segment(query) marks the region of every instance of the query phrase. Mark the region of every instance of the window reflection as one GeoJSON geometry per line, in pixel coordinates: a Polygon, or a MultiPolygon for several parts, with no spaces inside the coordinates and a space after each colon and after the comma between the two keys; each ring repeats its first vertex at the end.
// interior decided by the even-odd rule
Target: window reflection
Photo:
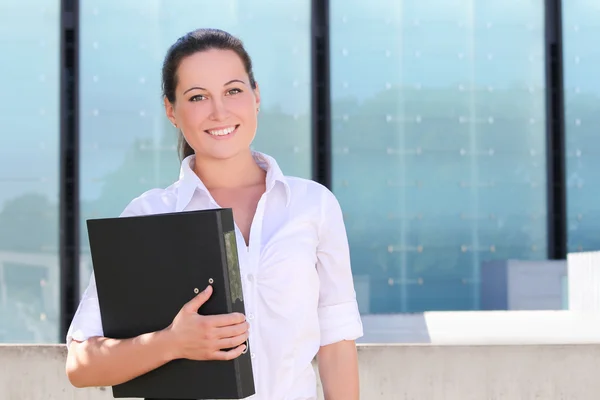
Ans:
{"type": "Polygon", "coordinates": [[[262,100],[257,137],[253,145],[255,149],[274,156],[285,174],[311,178],[311,122],[310,33],[310,3],[303,0],[286,1],[258,0],[205,1],[200,4],[195,1],[154,1],[148,2],[111,0],[102,2],[82,1],[81,6],[81,174],[82,250],[85,260],[81,267],[81,287],[86,288],[91,269],[85,220],[89,218],[118,215],[133,198],[152,187],[166,187],[179,177],[179,163],[176,147],[176,133],[165,116],[161,96],[160,67],[167,49],[178,37],[197,28],[210,27],[223,29],[241,38],[253,60],[255,77],[260,87],[262,100]]]}
{"type": "Polygon", "coordinates": [[[0,36],[11,40],[0,40],[0,52],[3,60],[0,64],[0,74],[3,78],[5,96],[0,96],[0,224],[0,342],[37,343],[58,341],[59,327],[58,199],[59,149],[59,1],[0,0],[0,36]]]}
{"type": "Polygon", "coordinates": [[[333,188],[345,209],[358,293],[363,313],[414,312],[433,310],[467,310],[480,308],[480,269],[483,261],[497,259],[542,259],[546,257],[546,196],[544,58],[544,6],[542,2],[434,1],[413,0],[397,1],[382,0],[369,2],[335,0],[331,2],[331,38],[333,145],[333,188]]]}
{"type": "Polygon", "coordinates": [[[600,212],[598,206],[600,175],[600,137],[596,129],[600,121],[600,82],[595,78],[600,64],[600,54],[597,50],[597,39],[600,34],[600,1],[596,0],[563,2],[563,42],[566,145],[568,228],[568,252],[591,251],[600,249],[600,235],[597,228],[600,223],[600,212]]]}

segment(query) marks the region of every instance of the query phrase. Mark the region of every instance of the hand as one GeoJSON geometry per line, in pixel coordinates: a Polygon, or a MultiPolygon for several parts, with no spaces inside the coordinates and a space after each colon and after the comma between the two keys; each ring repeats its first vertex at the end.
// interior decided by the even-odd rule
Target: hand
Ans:
{"type": "Polygon", "coordinates": [[[241,355],[246,349],[245,343],[249,335],[248,329],[249,325],[245,320],[245,316],[240,313],[236,313],[208,316],[199,315],[198,310],[210,297],[213,291],[212,286],[208,286],[204,291],[200,293],[182,307],[170,326],[166,329],[172,337],[175,348],[174,358],[184,358],[194,360],[232,360],[241,355]],[[232,349],[227,351],[221,349],[232,349]]]}

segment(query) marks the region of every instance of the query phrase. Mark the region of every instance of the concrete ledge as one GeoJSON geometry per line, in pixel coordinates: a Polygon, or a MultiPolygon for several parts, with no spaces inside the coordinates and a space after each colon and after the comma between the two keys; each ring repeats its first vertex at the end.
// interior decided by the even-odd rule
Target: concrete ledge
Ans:
{"type": "Polygon", "coordinates": [[[600,252],[582,252],[580,253],[569,253],[567,257],[568,265],[568,301],[570,310],[583,311],[600,311],[600,252]]]}
{"type": "Polygon", "coordinates": [[[600,343],[600,313],[596,312],[558,310],[560,311],[476,311],[454,312],[428,312],[421,314],[368,315],[362,316],[365,336],[358,341],[361,343],[417,343],[459,345],[500,344],[567,344],[600,343]]]}
{"type": "MultiPolygon", "coordinates": [[[[554,399],[587,400],[597,399],[600,392],[600,382],[597,371],[600,364],[600,344],[534,345],[434,345],[421,344],[413,345],[359,345],[361,387],[361,399],[444,400],[550,400],[554,399]]],[[[64,372],[66,350],[63,345],[0,345],[0,398],[14,400],[107,400],[112,398],[111,388],[76,389],[70,386],[64,372]]]]}

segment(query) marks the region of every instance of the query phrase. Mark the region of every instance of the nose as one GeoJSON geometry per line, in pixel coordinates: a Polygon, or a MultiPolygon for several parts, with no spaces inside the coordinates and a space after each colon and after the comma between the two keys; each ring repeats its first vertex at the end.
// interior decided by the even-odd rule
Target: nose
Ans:
{"type": "Polygon", "coordinates": [[[222,99],[218,98],[213,98],[211,103],[212,107],[210,116],[209,117],[211,120],[218,121],[224,120],[227,116],[227,110],[224,103],[223,103],[222,99]]]}

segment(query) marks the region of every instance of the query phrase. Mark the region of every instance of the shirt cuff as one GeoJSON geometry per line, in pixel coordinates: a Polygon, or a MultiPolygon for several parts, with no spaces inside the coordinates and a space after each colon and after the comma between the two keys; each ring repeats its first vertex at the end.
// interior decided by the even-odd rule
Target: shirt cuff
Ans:
{"type": "Polygon", "coordinates": [[[319,345],[324,346],[346,340],[355,340],[363,336],[363,327],[358,308],[358,304],[354,301],[335,305],[320,307],[318,310],[321,340],[319,345]]]}
{"type": "Polygon", "coordinates": [[[70,345],[73,340],[76,340],[80,342],[87,340],[88,337],[84,334],[82,330],[75,330],[77,331],[70,332],[67,334],[66,341],[66,346],[68,350],[70,346],[70,345]]]}
{"type": "Polygon", "coordinates": [[[66,337],[66,346],[68,350],[72,341],[75,340],[79,342],[83,342],[92,337],[100,336],[104,336],[102,332],[89,333],[91,332],[86,333],[83,329],[74,329],[73,331],[69,331],[66,337]]]}

